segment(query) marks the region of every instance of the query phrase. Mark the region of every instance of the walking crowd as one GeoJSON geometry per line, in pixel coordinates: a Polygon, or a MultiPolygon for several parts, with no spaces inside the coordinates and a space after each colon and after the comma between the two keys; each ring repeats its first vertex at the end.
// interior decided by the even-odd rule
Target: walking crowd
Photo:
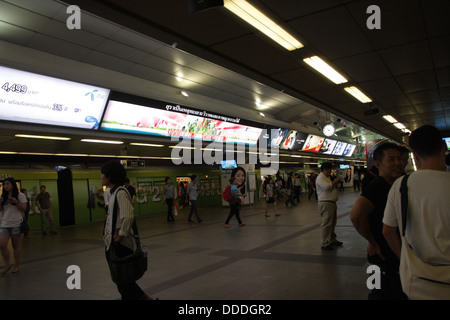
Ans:
{"type": "MultiPolygon", "coordinates": [[[[344,245],[335,232],[339,195],[344,189],[344,182],[352,183],[354,192],[361,192],[350,211],[350,219],[355,229],[367,242],[367,262],[379,266],[381,273],[381,286],[369,292],[369,299],[395,300],[400,299],[450,299],[450,198],[447,193],[450,188],[450,174],[446,160],[446,150],[440,132],[433,126],[424,126],[411,133],[408,144],[420,170],[410,174],[406,172],[410,150],[389,142],[381,143],[373,153],[373,166],[364,176],[359,172],[334,173],[332,164],[328,162],[322,163],[319,174],[312,172],[306,180],[297,173],[287,173],[287,179],[278,174],[265,177],[260,189],[260,197],[265,200],[264,217],[270,217],[269,210],[270,206],[277,218],[281,215],[277,204],[283,200],[287,208],[299,206],[303,185],[308,187],[308,201],[316,199],[321,221],[321,231],[320,248],[326,253],[344,245]]],[[[107,263],[113,276],[112,256],[127,257],[141,250],[134,213],[135,189],[129,184],[124,167],[117,161],[108,161],[101,169],[101,184],[106,187],[105,196],[106,218],[103,235],[107,263]]],[[[15,273],[20,270],[21,252],[20,248],[21,234],[28,235],[27,221],[29,213],[33,211],[26,189],[19,190],[14,178],[5,178],[3,182],[3,189],[0,199],[0,248],[4,263],[0,274],[15,273]],[[14,255],[14,265],[7,244],[11,240],[14,255]]],[[[197,178],[194,174],[187,185],[183,182],[176,186],[172,184],[171,177],[166,177],[162,193],[164,202],[167,206],[167,223],[173,223],[181,208],[191,207],[186,221],[192,224],[194,215],[198,223],[202,223],[197,204],[198,195],[202,187],[197,182],[197,178]]],[[[240,227],[245,226],[240,214],[241,208],[248,194],[246,188],[247,176],[242,166],[231,170],[230,181],[222,196],[230,205],[229,213],[225,220],[225,228],[230,228],[231,219],[235,217],[240,227]]],[[[52,210],[54,210],[50,195],[43,184],[34,204],[41,214],[41,233],[46,236],[45,219],[49,221],[51,234],[56,234],[52,210]]],[[[141,290],[134,279],[124,283],[115,281],[123,299],[152,299],[141,290]]]]}

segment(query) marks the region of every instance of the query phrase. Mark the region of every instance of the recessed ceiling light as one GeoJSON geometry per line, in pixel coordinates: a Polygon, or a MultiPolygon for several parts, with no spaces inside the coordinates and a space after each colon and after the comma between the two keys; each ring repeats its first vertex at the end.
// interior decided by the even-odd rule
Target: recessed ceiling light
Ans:
{"type": "Polygon", "coordinates": [[[402,129],[402,130],[407,128],[401,123],[397,122],[398,123],[394,123],[394,126],[398,128],[398,129],[402,129]]]}
{"type": "Polygon", "coordinates": [[[63,140],[68,141],[66,140],[71,140],[71,138],[67,137],[48,136],[35,135],[21,134],[16,134],[15,137],[28,138],[42,139],[55,140],[63,140]]]}
{"type": "Polygon", "coordinates": [[[246,1],[242,0],[224,0],[224,7],[229,10],[248,23],[259,30],[273,40],[285,48],[290,51],[304,47],[302,43],[296,39],[282,28],[269,18],[246,1]]]}
{"type": "Polygon", "coordinates": [[[372,100],[368,97],[356,87],[354,86],[350,86],[352,87],[348,87],[344,88],[345,90],[346,91],[361,102],[364,103],[372,102],[372,100]]]}
{"type": "Polygon", "coordinates": [[[390,115],[384,115],[383,118],[387,121],[391,123],[395,123],[398,122],[395,118],[390,115]]]}
{"type": "Polygon", "coordinates": [[[139,143],[130,143],[130,145],[140,146],[153,147],[164,147],[164,145],[156,144],[139,143]]]}
{"type": "Polygon", "coordinates": [[[123,142],[121,141],[104,140],[93,139],[81,139],[82,142],[98,143],[113,144],[123,144],[123,142]]]}
{"type": "Polygon", "coordinates": [[[313,57],[305,58],[303,61],[319,72],[330,80],[336,84],[346,83],[347,79],[330,66],[318,56],[311,56],[313,57]]]}

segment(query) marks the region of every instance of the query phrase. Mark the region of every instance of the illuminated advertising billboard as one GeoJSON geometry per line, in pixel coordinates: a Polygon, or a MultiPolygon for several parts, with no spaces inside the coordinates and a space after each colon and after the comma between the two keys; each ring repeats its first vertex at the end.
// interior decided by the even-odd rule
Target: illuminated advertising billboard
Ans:
{"type": "MultiPolygon", "coordinates": [[[[176,137],[194,139],[200,139],[206,141],[214,141],[226,143],[235,143],[253,145],[255,146],[263,129],[221,120],[226,117],[210,115],[217,118],[202,117],[206,112],[197,111],[178,106],[167,105],[165,110],[124,102],[111,100],[108,104],[101,125],[101,130],[115,131],[169,137],[176,137]]],[[[225,119],[233,120],[230,117],[225,119]]]]}
{"type": "Polygon", "coordinates": [[[333,150],[336,145],[338,141],[332,139],[326,138],[320,150],[320,153],[325,154],[329,154],[331,155],[333,150]]]}
{"type": "Polygon", "coordinates": [[[268,147],[271,148],[280,148],[280,147],[282,143],[285,139],[289,130],[284,128],[269,127],[268,130],[269,137],[268,142],[268,147]]]}
{"type": "Polygon", "coordinates": [[[346,143],[339,141],[338,141],[335,146],[332,152],[332,156],[333,155],[341,156],[344,152],[346,147],[347,147],[347,143],[346,143]]]}
{"type": "Polygon", "coordinates": [[[0,120],[24,122],[46,125],[54,125],[90,129],[97,129],[105,107],[110,91],[107,89],[85,84],[64,80],[28,72],[13,69],[0,66],[0,120]]]}
{"type": "Polygon", "coordinates": [[[324,137],[322,137],[310,134],[307,138],[305,142],[305,143],[300,151],[310,152],[314,153],[318,153],[324,141],[324,137]]]}
{"type": "Polygon", "coordinates": [[[353,153],[356,147],[356,145],[350,144],[348,144],[346,148],[345,147],[344,151],[342,155],[345,156],[350,157],[353,153]]]}

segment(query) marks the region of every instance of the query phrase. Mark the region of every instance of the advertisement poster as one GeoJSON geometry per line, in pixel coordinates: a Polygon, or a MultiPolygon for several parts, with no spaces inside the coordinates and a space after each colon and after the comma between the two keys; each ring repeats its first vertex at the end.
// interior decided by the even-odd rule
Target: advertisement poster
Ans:
{"type": "Polygon", "coordinates": [[[320,153],[325,154],[329,154],[331,155],[338,141],[332,139],[326,138],[320,150],[320,153]]]}
{"type": "Polygon", "coordinates": [[[200,139],[206,141],[214,141],[226,143],[236,143],[254,145],[256,144],[263,129],[220,120],[207,118],[196,115],[181,113],[168,110],[164,110],[128,103],[116,101],[110,101],[107,107],[101,126],[101,130],[117,131],[142,134],[154,135],[168,137],[175,137],[195,139],[200,139]]]}
{"type": "Polygon", "coordinates": [[[343,157],[344,156],[350,157],[353,153],[356,147],[356,145],[350,144],[348,144],[343,153],[343,157]]]}
{"type": "Polygon", "coordinates": [[[47,125],[54,125],[90,129],[97,129],[109,95],[110,90],[89,85],[59,79],[4,67],[0,66],[0,120],[26,122],[47,125]]]}
{"type": "Polygon", "coordinates": [[[317,153],[319,152],[322,145],[324,141],[324,138],[319,136],[317,136],[310,134],[307,139],[303,147],[300,151],[303,151],[317,153]]]}
{"type": "Polygon", "coordinates": [[[296,141],[297,131],[293,130],[289,130],[285,138],[281,144],[280,149],[288,150],[292,150],[293,147],[296,141]]]}
{"type": "Polygon", "coordinates": [[[340,141],[339,140],[336,144],[336,145],[332,152],[332,155],[338,155],[338,156],[342,155],[347,145],[348,144],[340,141]]]}
{"type": "Polygon", "coordinates": [[[271,148],[279,148],[287,135],[289,130],[284,128],[278,128],[272,127],[268,129],[269,134],[268,147],[271,148]]]}

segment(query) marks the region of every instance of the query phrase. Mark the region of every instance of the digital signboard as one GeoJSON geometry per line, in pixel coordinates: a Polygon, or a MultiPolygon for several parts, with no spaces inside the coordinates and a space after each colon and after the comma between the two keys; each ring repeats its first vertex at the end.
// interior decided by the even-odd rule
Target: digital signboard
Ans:
{"type": "Polygon", "coordinates": [[[202,112],[191,110],[188,112],[177,112],[176,110],[185,108],[178,108],[168,104],[165,109],[159,109],[141,105],[118,101],[110,100],[107,106],[101,125],[101,130],[114,131],[170,137],[179,137],[193,139],[200,139],[206,141],[214,141],[226,143],[236,143],[241,144],[256,145],[263,129],[254,127],[202,116],[202,112]]]}
{"type": "Polygon", "coordinates": [[[97,130],[109,95],[110,90],[94,86],[55,78],[0,66],[0,120],[24,122],[48,125],[54,125],[97,130]]]}

